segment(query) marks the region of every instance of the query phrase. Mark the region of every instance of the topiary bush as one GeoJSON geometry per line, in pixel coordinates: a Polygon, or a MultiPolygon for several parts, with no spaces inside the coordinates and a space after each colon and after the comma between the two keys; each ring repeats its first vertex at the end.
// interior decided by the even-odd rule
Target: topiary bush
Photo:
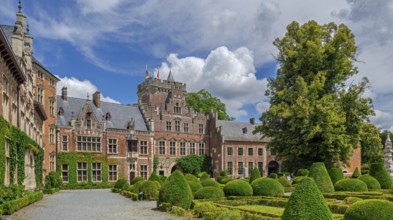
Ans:
{"type": "Polygon", "coordinates": [[[359,192],[367,192],[368,190],[366,183],[363,182],[363,181],[356,179],[344,179],[336,182],[334,185],[336,191],[340,191],[359,192]]]}
{"type": "Polygon", "coordinates": [[[259,178],[255,180],[251,183],[251,184],[253,191],[253,195],[256,196],[265,196],[282,197],[284,194],[284,188],[280,183],[280,182],[274,179],[268,178],[259,178]]]}
{"type": "Polygon", "coordinates": [[[301,180],[302,180],[307,176],[297,176],[293,179],[292,184],[297,184],[301,182],[301,180]]]}
{"type": "Polygon", "coordinates": [[[139,191],[141,185],[146,181],[144,180],[142,180],[137,182],[133,185],[130,186],[132,187],[129,187],[128,191],[130,191],[130,192],[138,194],[140,191],[140,189],[139,191]]]}
{"type": "Polygon", "coordinates": [[[161,187],[161,184],[157,181],[147,180],[149,181],[139,181],[142,182],[139,188],[139,192],[143,192],[144,194],[144,199],[151,200],[156,200],[158,199],[159,191],[161,187]]]}
{"type": "Polygon", "coordinates": [[[151,176],[147,179],[151,181],[156,181],[160,183],[160,185],[163,183],[158,175],[154,172],[152,172],[151,176]]]}
{"type": "Polygon", "coordinates": [[[250,174],[250,178],[249,180],[250,184],[256,179],[257,179],[261,177],[259,169],[256,167],[252,170],[251,176],[250,174]]]}
{"type": "Polygon", "coordinates": [[[220,176],[225,177],[229,176],[228,175],[228,172],[226,170],[222,170],[220,173],[220,176]]]}
{"type": "Polygon", "coordinates": [[[188,181],[200,182],[200,180],[195,176],[191,174],[185,174],[184,176],[187,182],[188,181]]]}
{"type": "Polygon", "coordinates": [[[118,179],[114,185],[114,187],[112,188],[118,189],[122,189],[125,184],[127,184],[127,180],[123,178],[119,178],[121,179],[118,179]]]}
{"type": "Polygon", "coordinates": [[[392,181],[389,175],[386,170],[384,163],[372,163],[370,167],[370,169],[369,174],[375,178],[379,182],[382,189],[391,189],[392,187],[392,181]]]}
{"type": "Polygon", "coordinates": [[[223,189],[226,196],[252,196],[253,194],[253,190],[250,184],[242,180],[234,180],[225,184],[224,189],[223,189]]]}
{"type": "Polygon", "coordinates": [[[206,179],[210,179],[210,175],[208,173],[204,172],[203,172],[198,175],[200,179],[200,181],[202,181],[206,179]]]}
{"type": "Polygon", "coordinates": [[[195,194],[199,189],[203,188],[204,187],[200,184],[202,183],[191,181],[187,181],[187,182],[190,187],[193,194],[194,196],[195,194]]]}
{"type": "Polygon", "coordinates": [[[211,186],[214,187],[219,187],[220,185],[219,183],[211,179],[206,179],[201,182],[201,183],[203,187],[211,186]]]}
{"type": "Polygon", "coordinates": [[[291,187],[291,184],[287,178],[288,177],[282,176],[279,178],[278,179],[279,183],[284,187],[291,187]]]}
{"type": "Polygon", "coordinates": [[[45,188],[48,189],[55,188],[59,188],[62,184],[62,179],[59,173],[55,172],[50,172],[45,178],[45,188]]]}
{"type": "Polygon", "coordinates": [[[393,203],[385,200],[372,199],[368,199],[368,200],[359,201],[351,205],[346,211],[344,215],[344,220],[391,220],[393,215],[393,203]]]}
{"type": "Polygon", "coordinates": [[[269,178],[274,179],[278,179],[278,175],[275,173],[271,173],[269,176],[269,178]]]}
{"type": "Polygon", "coordinates": [[[331,193],[335,192],[333,183],[332,182],[324,164],[325,163],[317,162],[315,163],[313,163],[310,169],[309,175],[308,176],[313,178],[315,181],[315,182],[322,193],[331,193]]]}
{"type": "Polygon", "coordinates": [[[186,209],[190,209],[191,204],[193,197],[193,195],[189,185],[187,183],[182,173],[178,171],[176,171],[172,173],[172,174],[163,184],[159,193],[159,199],[158,204],[167,203],[168,203],[172,206],[177,206],[186,209]]]}
{"type": "Polygon", "coordinates": [[[333,220],[332,214],[323,196],[313,178],[305,177],[299,184],[289,198],[287,203],[283,214],[281,218],[283,220],[299,220],[297,219],[306,220],[311,220],[315,219],[322,220],[333,220]]]}
{"type": "Polygon", "coordinates": [[[361,176],[361,174],[358,168],[356,167],[352,175],[352,178],[357,178],[361,176]]]}
{"type": "Polygon", "coordinates": [[[225,195],[222,189],[212,186],[208,186],[200,189],[195,193],[195,199],[205,199],[216,200],[220,200],[224,198],[225,196],[225,195]]]}
{"type": "Polygon", "coordinates": [[[162,183],[164,183],[167,178],[167,177],[163,175],[159,175],[159,177],[162,183]]]}
{"type": "Polygon", "coordinates": [[[333,184],[337,183],[336,182],[345,178],[343,172],[341,168],[331,168],[329,171],[329,175],[333,184]]]}
{"type": "Polygon", "coordinates": [[[224,177],[221,181],[222,184],[225,184],[233,180],[234,180],[234,179],[227,177],[225,179],[224,177]]]}
{"type": "Polygon", "coordinates": [[[307,169],[298,169],[297,174],[296,172],[296,176],[308,176],[309,174],[309,170],[307,169]]]}
{"type": "Polygon", "coordinates": [[[137,177],[136,177],[132,180],[130,184],[132,185],[138,182],[139,181],[145,180],[144,179],[144,178],[139,176],[137,177]]]}
{"type": "Polygon", "coordinates": [[[354,197],[349,196],[351,197],[346,197],[344,200],[345,204],[349,204],[350,205],[356,202],[364,200],[362,198],[354,197]]]}
{"type": "Polygon", "coordinates": [[[381,186],[377,179],[376,179],[368,174],[364,174],[366,175],[361,175],[358,179],[364,182],[367,186],[369,191],[380,190],[381,188],[381,186]]]}

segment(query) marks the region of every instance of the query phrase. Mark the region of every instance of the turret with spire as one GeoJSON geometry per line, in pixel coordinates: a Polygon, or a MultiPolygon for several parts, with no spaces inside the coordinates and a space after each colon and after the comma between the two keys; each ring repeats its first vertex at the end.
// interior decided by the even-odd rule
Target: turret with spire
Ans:
{"type": "Polygon", "coordinates": [[[392,155],[393,151],[392,144],[390,137],[390,135],[388,132],[387,137],[385,144],[385,147],[383,151],[384,153],[384,160],[386,168],[387,171],[392,179],[393,179],[393,164],[392,155]]]}

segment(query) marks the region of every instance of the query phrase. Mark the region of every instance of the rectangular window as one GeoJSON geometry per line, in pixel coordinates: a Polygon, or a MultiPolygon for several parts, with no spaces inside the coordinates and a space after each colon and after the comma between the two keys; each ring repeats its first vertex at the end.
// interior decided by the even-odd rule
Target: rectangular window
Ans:
{"type": "Polygon", "coordinates": [[[233,162],[227,162],[227,169],[228,175],[232,175],[233,173],[233,162]]]}
{"type": "Polygon", "coordinates": [[[54,116],[55,114],[54,113],[55,105],[55,101],[51,99],[50,98],[50,103],[49,101],[50,107],[50,116],[54,116]]]}
{"type": "Polygon", "coordinates": [[[43,104],[43,88],[39,87],[37,88],[38,94],[38,102],[42,104],[43,104]]]}
{"type": "Polygon", "coordinates": [[[91,119],[86,119],[85,124],[86,122],[86,129],[91,129],[91,119]]]}
{"type": "Polygon", "coordinates": [[[184,127],[183,131],[184,129],[184,133],[188,133],[189,132],[189,128],[188,123],[184,123],[183,125],[184,127]]]}
{"type": "Polygon", "coordinates": [[[248,156],[253,156],[253,148],[248,148],[248,156]]]}
{"type": "Polygon", "coordinates": [[[261,175],[262,177],[263,175],[263,162],[258,162],[258,169],[261,175]]]}
{"type": "Polygon", "coordinates": [[[50,143],[53,144],[55,143],[55,128],[50,128],[50,143]]]}
{"type": "Polygon", "coordinates": [[[190,154],[195,154],[195,143],[190,143],[190,154]]]}
{"type": "Polygon", "coordinates": [[[186,155],[186,143],[184,142],[180,142],[180,155],[182,156],[186,155]]]}
{"type": "Polygon", "coordinates": [[[258,156],[263,156],[263,148],[258,148],[258,156]]]}
{"type": "Polygon", "coordinates": [[[203,143],[199,143],[199,155],[204,155],[205,153],[205,144],[203,143]]]}
{"type": "Polygon", "coordinates": [[[50,155],[50,169],[51,173],[53,171],[55,171],[55,155],[50,155]]]}
{"type": "Polygon", "coordinates": [[[171,141],[170,144],[170,155],[176,155],[176,142],[171,141]]]}
{"type": "Polygon", "coordinates": [[[64,152],[68,151],[68,136],[63,135],[62,138],[62,151],[66,151],[64,152]]]}
{"type": "Polygon", "coordinates": [[[202,134],[204,133],[204,125],[203,124],[199,124],[199,133],[202,134]]]}
{"type": "Polygon", "coordinates": [[[243,162],[238,162],[238,175],[243,175],[244,173],[243,162]]]}
{"type": "Polygon", "coordinates": [[[111,154],[117,154],[117,139],[108,139],[108,153],[111,154]]]}
{"type": "Polygon", "coordinates": [[[166,131],[171,131],[171,122],[167,121],[166,124],[166,131]]]}
{"type": "Polygon", "coordinates": [[[174,107],[174,113],[177,114],[181,114],[181,106],[180,108],[179,103],[176,103],[174,107]]]}
{"type": "Polygon", "coordinates": [[[244,148],[240,147],[238,149],[238,156],[243,156],[243,149],[244,148]]]}
{"type": "Polygon", "coordinates": [[[175,123],[175,130],[176,132],[180,132],[180,121],[176,120],[175,123]]]}
{"type": "Polygon", "coordinates": [[[271,154],[269,155],[275,156],[273,155],[277,155],[277,154],[276,150],[272,149],[270,149],[271,154]]]}
{"type": "Polygon", "coordinates": [[[140,176],[144,178],[145,179],[147,179],[147,165],[141,165],[140,168],[140,176]]]}
{"type": "Polygon", "coordinates": [[[101,152],[101,138],[99,137],[94,137],[78,136],[77,139],[77,149],[78,151],[97,152],[101,152]]]}
{"type": "Polygon", "coordinates": [[[140,141],[140,154],[147,154],[147,141],[140,141]]]}
{"type": "Polygon", "coordinates": [[[101,163],[92,163],[92,178],[93,182],[100,182],[102,181],[101,176],[101,163]]]}
{"type": "Polygon", "coordinates": [[[159,154],[161,155],[165,155],[165,141],[159,141],[159,154]]]}
{"type": "Polygon", "coordinates": [[[108,170],[108,180],[109,182],[113,182],[117,181],[117,165],[109,165],[108,170]]]}
{"type": "Polygon", "coordinates": [[[227,154],[228,156],[232,156],[233,154],[233,148],[232,147],[228,147],[227,150],[227,154]]]}
{"type": "Polygon", "coordinates": [[[68,182],[69,180],[69,168],[68,164],[62,164],[62,181],[64,182],[68,182]]]}
{"type": "Polygon", "coordinates": [[[86,182],[87,180],[87,163],[83,162],[78,162],[77,167],[78,182],[86,182]]]}
{"type": "Polygon", "coordinates": [[[254,165],[253,162],[248,162],[248,173],[250,176],[254,167],[252,166],[254,165]]]}

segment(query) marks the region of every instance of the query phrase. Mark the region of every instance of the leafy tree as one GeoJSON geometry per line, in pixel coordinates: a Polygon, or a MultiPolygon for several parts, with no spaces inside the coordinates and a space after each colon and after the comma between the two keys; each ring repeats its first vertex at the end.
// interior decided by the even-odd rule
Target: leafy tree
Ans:
{"type": "Polygon", "coordinates": [[[156,173],[159,163],[159,159],[157,155],[154,155],[153,160],[153,172],[156,173]]]}
{"type": "Polygon", "coordinates": [[[362,164],[368,164],[375,163],[382,162],[383,160],[383,146],[381,143],[381,139],[380,134],[378,128],[375,127],[375,125],[368,123],[364,123],[363,126],[361,134],[361,156],[362,164]]]}
{"type": "Polygon", "coordinates": [[[208,115],[210,112],[212,110],[217,113],[218,119],[221,120],[233,120],[233,118],[229,116],[226,112],[226,107],[224,103],[222,103],[220,99],[213,96],[212,96],[207,90],[203,89],[195,93],[188,93],[186,96],[186,104],[190,107],[197,111],[200,111],[206,115],[208,115]]]}
{"type": "Polygon", "coordinates": [[[184,173],[190,173],[195,175],[203,171],[208,172],[210,172],[210,165],[211,159],[209,156],[203,155],[189,155],[184,157],[176,159],[177,165],[182,169],[184,173]]]}
{"type": "Polygon", "coordinates": [[[371,100],[362,96],[368,85],[368,81],[365,77],[359,84],[345,85],[346,80],[357,73],[357,69],[353,64],[356,53],[355,38],[352,32],[343,24],[337,25],[333,23],[321,25],[314,21],[310,21],[301,26],[296,21],[287,26],[287,32],[283,38],[273,41],[279,52],[277,59],[280,65],[275,79],[269,79],[268,87],[266,94],[270,99],[271,104],[268,111],[264,112],[260,118],[262,123],[255,129],[254,133],[260,133],[265,137],[270,137],[271,141],[268,145],[271,149],[277,152],[279,157],[291,165],[291,171],[304,167],[308,167],[314,162],[324,162],[328,168],[332,167],[340,161],[348,164],[352,150],[360,145],[359,141],[363,125],[370,115],[374,114],[371,104],[371,100]]]}

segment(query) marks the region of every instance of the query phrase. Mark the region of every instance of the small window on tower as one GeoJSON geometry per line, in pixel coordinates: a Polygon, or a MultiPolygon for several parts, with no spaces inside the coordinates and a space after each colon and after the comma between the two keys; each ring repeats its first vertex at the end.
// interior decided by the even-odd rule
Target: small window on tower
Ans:
{"type": "Polygon", "coordinates": [[[181,108],[179,104],[180,103],[176,103],[174,107],[174,113],[177,114],[181,114],[181,108]]]}

